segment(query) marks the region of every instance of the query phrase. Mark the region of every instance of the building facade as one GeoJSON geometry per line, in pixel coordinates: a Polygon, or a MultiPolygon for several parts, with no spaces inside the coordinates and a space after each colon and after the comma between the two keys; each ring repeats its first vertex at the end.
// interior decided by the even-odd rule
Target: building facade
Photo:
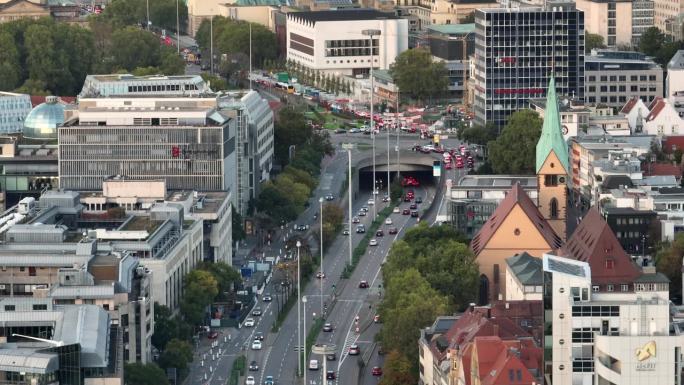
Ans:
{"type": "Polygon", "coordinates": [[[346,10],[287,13],[287,59],[311,69],[329,73],[355,76],[368,74],[371,67],[387,70],[400,53],[408,49],[408,21],[389,13],[366,9],[344,9],[346,10]],[[381,35],[373,36],[372,51],[370,38],[361,32],[365,30],[379,30],[381,35]]]}
{"type": "Polygon", "coordinates": [[[667,74],[665,82],[665,97],[675,108],[680,115],[680,116],[684,117],[684,50],[679,50],[668,63],[667,68],[667,74]]]}
{"type": "Polygon", "coordinates": [[[598,103],[616,108],[624,106],[630,97],[641,98],[644,102],[649,103],[657,97],[663,97],[663,71],[661,67],[643,54],[635,52],[613,51],[595,51],[585,57],[586,99],[587,103],[598,103]]]}
{"type": "Polygon", "coordinates": [[[492,123],[502,128],[511,114],[516,111],[528,107],[530,98],[544,97],[550,77],[554,75],[558,94],[584,98],[584,12],[575,8],[574,3],[551,1],[544,8],[536,7],[482,9],[475,12],[476,29],[475,36],[474,96],[475,124],[492,123]]]}
{"type": "Polygon", "coordinates": [[[22,131],[24,122],[32,108],[30,96],[25,94],[12,93],[8,92],[0,92],[0,133],[17,133],[22,131]]]}
{"type": "Polygon", "coordinates": [[[651,210],[639,210],[629,207],[609,207],[602,207],[602,213],[603,217],[615,234],[622,248],[631,255],[646,254],[648,246],[660,240],[653,240],[649,238],[658,230],[654,226],[658,225],[656,212],[651,210]]]}
{"type": "Polygon", "coordinates": [[[653,26],[654,8],[654,2],[649,0],[640,0],[636,1],[622,0],[577,0],[577,7],[585,12],[585,23],[587,32],[602,36],[606,45],[613,48],[618,46],[637,47],[642,33],[648,28],[653,26]]]}
{"type": "Polygon", "coordinates": [[[427,38],[430,51],[434,59],[443,61],[447,67],[449,80],[448,89],[448,97],[452,100],[464,100],[464,93],[467,89],[467,82],[470,76],[470,57],[474,52],[475,28],[475,24],[445,24],[443,25],[432,25],[427,27],[427,38]]]}
{"type": "Polygon", "coordinates": [[[677,19],[684,11],[684,0],[654,0],[654,23],[662,32],[667,33],[668,31],[668,23],[677,19]]]}

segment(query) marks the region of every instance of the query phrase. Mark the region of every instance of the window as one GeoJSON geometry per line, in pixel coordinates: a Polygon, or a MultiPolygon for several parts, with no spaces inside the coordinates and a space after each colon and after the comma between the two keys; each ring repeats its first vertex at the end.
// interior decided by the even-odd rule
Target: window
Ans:
{"type": "Polygon", "coordinates": [[[509,375],[509,381],[511,382],[515,381],[515,371],[513,369],[509,369],[508,373],[509,375]]]}
{"type": "Polygon", "coordinates": [[[612,284],[608,284],[607,287],[607,291],[609,292],[613,292],[614,290],[614,285],[612,284]]]}
{"type": "Polygon", "coordinates": [[[15,305],[5,305],[4,307],[5,311],[15,311],[15,305]]]}
{"type": "Polygon", "coordinates": [[[600,290],[600,285],[593,285],[592,287],[592,291],[595,292],[599,292],[600,290]]]}
{"type": "Polygon", "coordinates": [[[557,186],[558,184],[558,176],[556,175],[545,175],[545,186],[557,186]]]}
{"type": "Polygon", "coordinates": [[[550,204],[550,218],[553,219],[557,219],[558,217],[558,202],[556,198],[552,198],[550,204]]]}
{"type": "Polygon", "coordinates": [[[32,308],[33,308],[34,311],[45,310],[47,310],[47,304],[33,304],[32,308]]]}
{"type": "Polygon", "coordinates": [[[612,259],[606,259],[605,261],[605,265],[606,269],[613,269],[614,267],[614,260],[612,259]]]}
{"type": "Polygon", "coordinates": [[[32,266],[30,267],[29,268],[29,276],[36,276],[36,268],[32,266]]]}

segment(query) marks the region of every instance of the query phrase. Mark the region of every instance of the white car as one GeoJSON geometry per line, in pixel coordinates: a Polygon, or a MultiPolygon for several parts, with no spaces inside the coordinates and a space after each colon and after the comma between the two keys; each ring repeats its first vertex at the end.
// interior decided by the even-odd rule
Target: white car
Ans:
{"type": "Polygon", "coordinates": [[[375,203],[373,199],[369,199],[367,202],[368,205],[374,205],[375,203]]]}
{"type": "Polygon", "coordinates": [[[255,379],[253,376],[247,376],[246,380],[245,381],[245,385],[254,385],[256,384],[255,379]]]}
{"type": "Polygon", "coordinates": [[[252,318],[246,318],[244,322],[243,326],[248,327],[254,327],[255,325],[255,320],[252,318]]]}
{"type": "Polygon", "coordinates": [[[369,243],[370,246],[377,246],[378,244],[377,240],[374,238],[370,240],[369,243]]]}
{"type": "Polygon", "coordinates": [[[261,350],[262,348],[262,342],[259,340],[254,340],[251,346],[252,350],[261,350]]]}
{"type": "Polygon", "coordinates": [[[386,217],[385,224],[388,225],[392,225],[393,223],[392,219],[388,217],[387,219],[386,217]]]}
{"type": "Polygon", "coordinates": [[[393,212],[394,213],[396,214],[401,212],[400,208],[398,207],[394,207],[393,212]]]}

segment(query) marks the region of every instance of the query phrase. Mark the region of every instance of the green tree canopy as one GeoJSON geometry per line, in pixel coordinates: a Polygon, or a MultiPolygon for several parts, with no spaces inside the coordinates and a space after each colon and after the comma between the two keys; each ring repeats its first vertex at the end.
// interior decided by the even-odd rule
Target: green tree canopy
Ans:
{"type": "Polygon", "coordinates": [[[234,206],[231,205],[232,215],[232,238],[233,242],[237,242],[241,240],[245,239],[246,235],[244,227],[244,220],[241,215],[237,211],[234,206]]]}
{"type": "Polygon", "coordinates": [[[125,27],[113,32],[111,40],[111,49],[115,67],[132,71],[136,68],[141,67],[154,67],[158,65],[160,57],[161,46],[158,38],[149,32],[133,27],[125,27]]]}
{"type": "Polygon", "coordinates": [[[409,360],[403,354],[396,350],[393,350],[385,357],[383,375],[380,380],[379,385],[412,385],[417,383],[418,379],[409,360]]]}
{"type": "Polygon", "coordinates": [[[168,385],[168,380],[164,371],[154,363],[144,364],[138,362],[134,363],[125,363],[124,376],[124,383],[127,385],[168,385]]]}
{"type": "Polygon", "coordinates": [[[585,32],[585,52],[590,53],[594,49],[606,48],[606,45],[604,43],[604,39],[602,35],[585,32]]]}
{"type": "MultiPolygon", "coordinates": [[[[102,15],[116,28],[135,25],[144,27],[147,22],[147,3],[136,0],[113,0],[105,9],[102,15]]],[[[176,31],[176,8],[177,4],[176,0],[148,0],[150,21],[154,30],[163,29],[176,31]]],[[[182,0],[178,4],[179,19],[182,32],[185,28],[188,17],[187,5],[182,0]]]]}
{"type": "Polygon", "coordinates": [[[485,126],[475,125],[471,127],[467,127],[462,129],[458,131],[458,138],[469,143],[473,144],[486,145],[488,142],[496,139],[498,135],[498,130],[494,124],[489,123],[485,126]]]}
{"type": "Polygon", "coordinates": [[[192,346],[189,342],[177,339],[171,339],[166,346],[159,359],[159,366],[165,369],[172,368],[176,368],[179,373],[179,379],[185,378],[188,369],[188,365],[193,359],[193,353],[192,346]]]}
{"type": "Polygon", "coordinates": [[[681,271],[682,265],[682,261],[684,254],[684,233],[679,233],[675,235],[674,240],[664,245],[656,254],[656,266],[658,271],[666,275],[670,280],[670,297],[681,298],[682,294],[682,275],[681,271]]]}
{"type": "MultiPolygon", "coordinates": [[[[279,111],[275,121],[274,144],[274,151],[276,160],[284,167],[289,161],[289,149],[291,145],[300,146],[306,142],[309,138],[313,136],[313,128],[307,125],[307,121],[303,113],[297,109],[289,108],[284,108],[279,111]]],[[[295,152],[301,150],[301,148],[295,148],[295,152]]]]}
{"type": "MultiPolygon", "coordinates": [[[[240,53],[248,57],[250,51],[249,48],[250,23],[248,22],[234,20],[219,16],[213,18],[214,55],[240,53]]],[[[261,67],[266,61],[274,61],[277,57],[277,46],[275,34],[264,26],[256,23],[251,23],[252,45],[252,62],[255,67],[261,67]]],[[[208,52],[211,45],[211,40],[210,21],[205,19],[200,26],[196,35],[196,41],[201,49],[208,52]]]]}
{"type": "Polygon", "coordinates": [[[210,272],[202,270],[193,270],[187,274],[185,278],[184,293],[181,303],[181,311],[187,321],[194,325],[198,325],[202,323],[208,306],[212,303],[217,294],[219,289],[218,282],[210,272]]]}
{"type": "Polygon", "coordinates": [[[639,45],[639,50],[647,55],[652,56],[656,56],[659,50],[665,42],[665,35],[661,32],[659,28],[655,27],[650,27],[642,33],[640,38],[639,45]]]}
{"type": "Polygon", "coordinates": [[[432,56],[428,50],[423,48],[416,48],[407,50],[398,55],[394,62],[390,67],[390,73],[401,92],[421,101],[425,101],[431,98],[442,96],[447,91],[448,83],[448,72],[443,62],[439,61],[433,63],[432,56]]]}
{"type": "Polygon", "coordinates": [[[510,116],[507,124],[500,135],[496,140],[489,142],[488,147],[489,161],[495,173],[500,174],[534,174],[535,170],[536,145],[539,139],[543,122],[536,112],[527,109],[517,111],[510,116]]]}

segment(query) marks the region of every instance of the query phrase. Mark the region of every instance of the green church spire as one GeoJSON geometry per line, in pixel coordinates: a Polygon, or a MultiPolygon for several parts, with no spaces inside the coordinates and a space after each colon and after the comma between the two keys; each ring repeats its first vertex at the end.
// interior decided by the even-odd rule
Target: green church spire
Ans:
{"type": "Polygon", "coordinates": [[[563,137],[559,110],[555,86],[555,79],[551,76],[549,83],[547,94],[543,125],[540,137],[536,147],[536,169],[537,175],[551,152],[555,153],[564,168],[565,172],[570,172],[568,167],[569,159],[567,144],[563,137]]]}

